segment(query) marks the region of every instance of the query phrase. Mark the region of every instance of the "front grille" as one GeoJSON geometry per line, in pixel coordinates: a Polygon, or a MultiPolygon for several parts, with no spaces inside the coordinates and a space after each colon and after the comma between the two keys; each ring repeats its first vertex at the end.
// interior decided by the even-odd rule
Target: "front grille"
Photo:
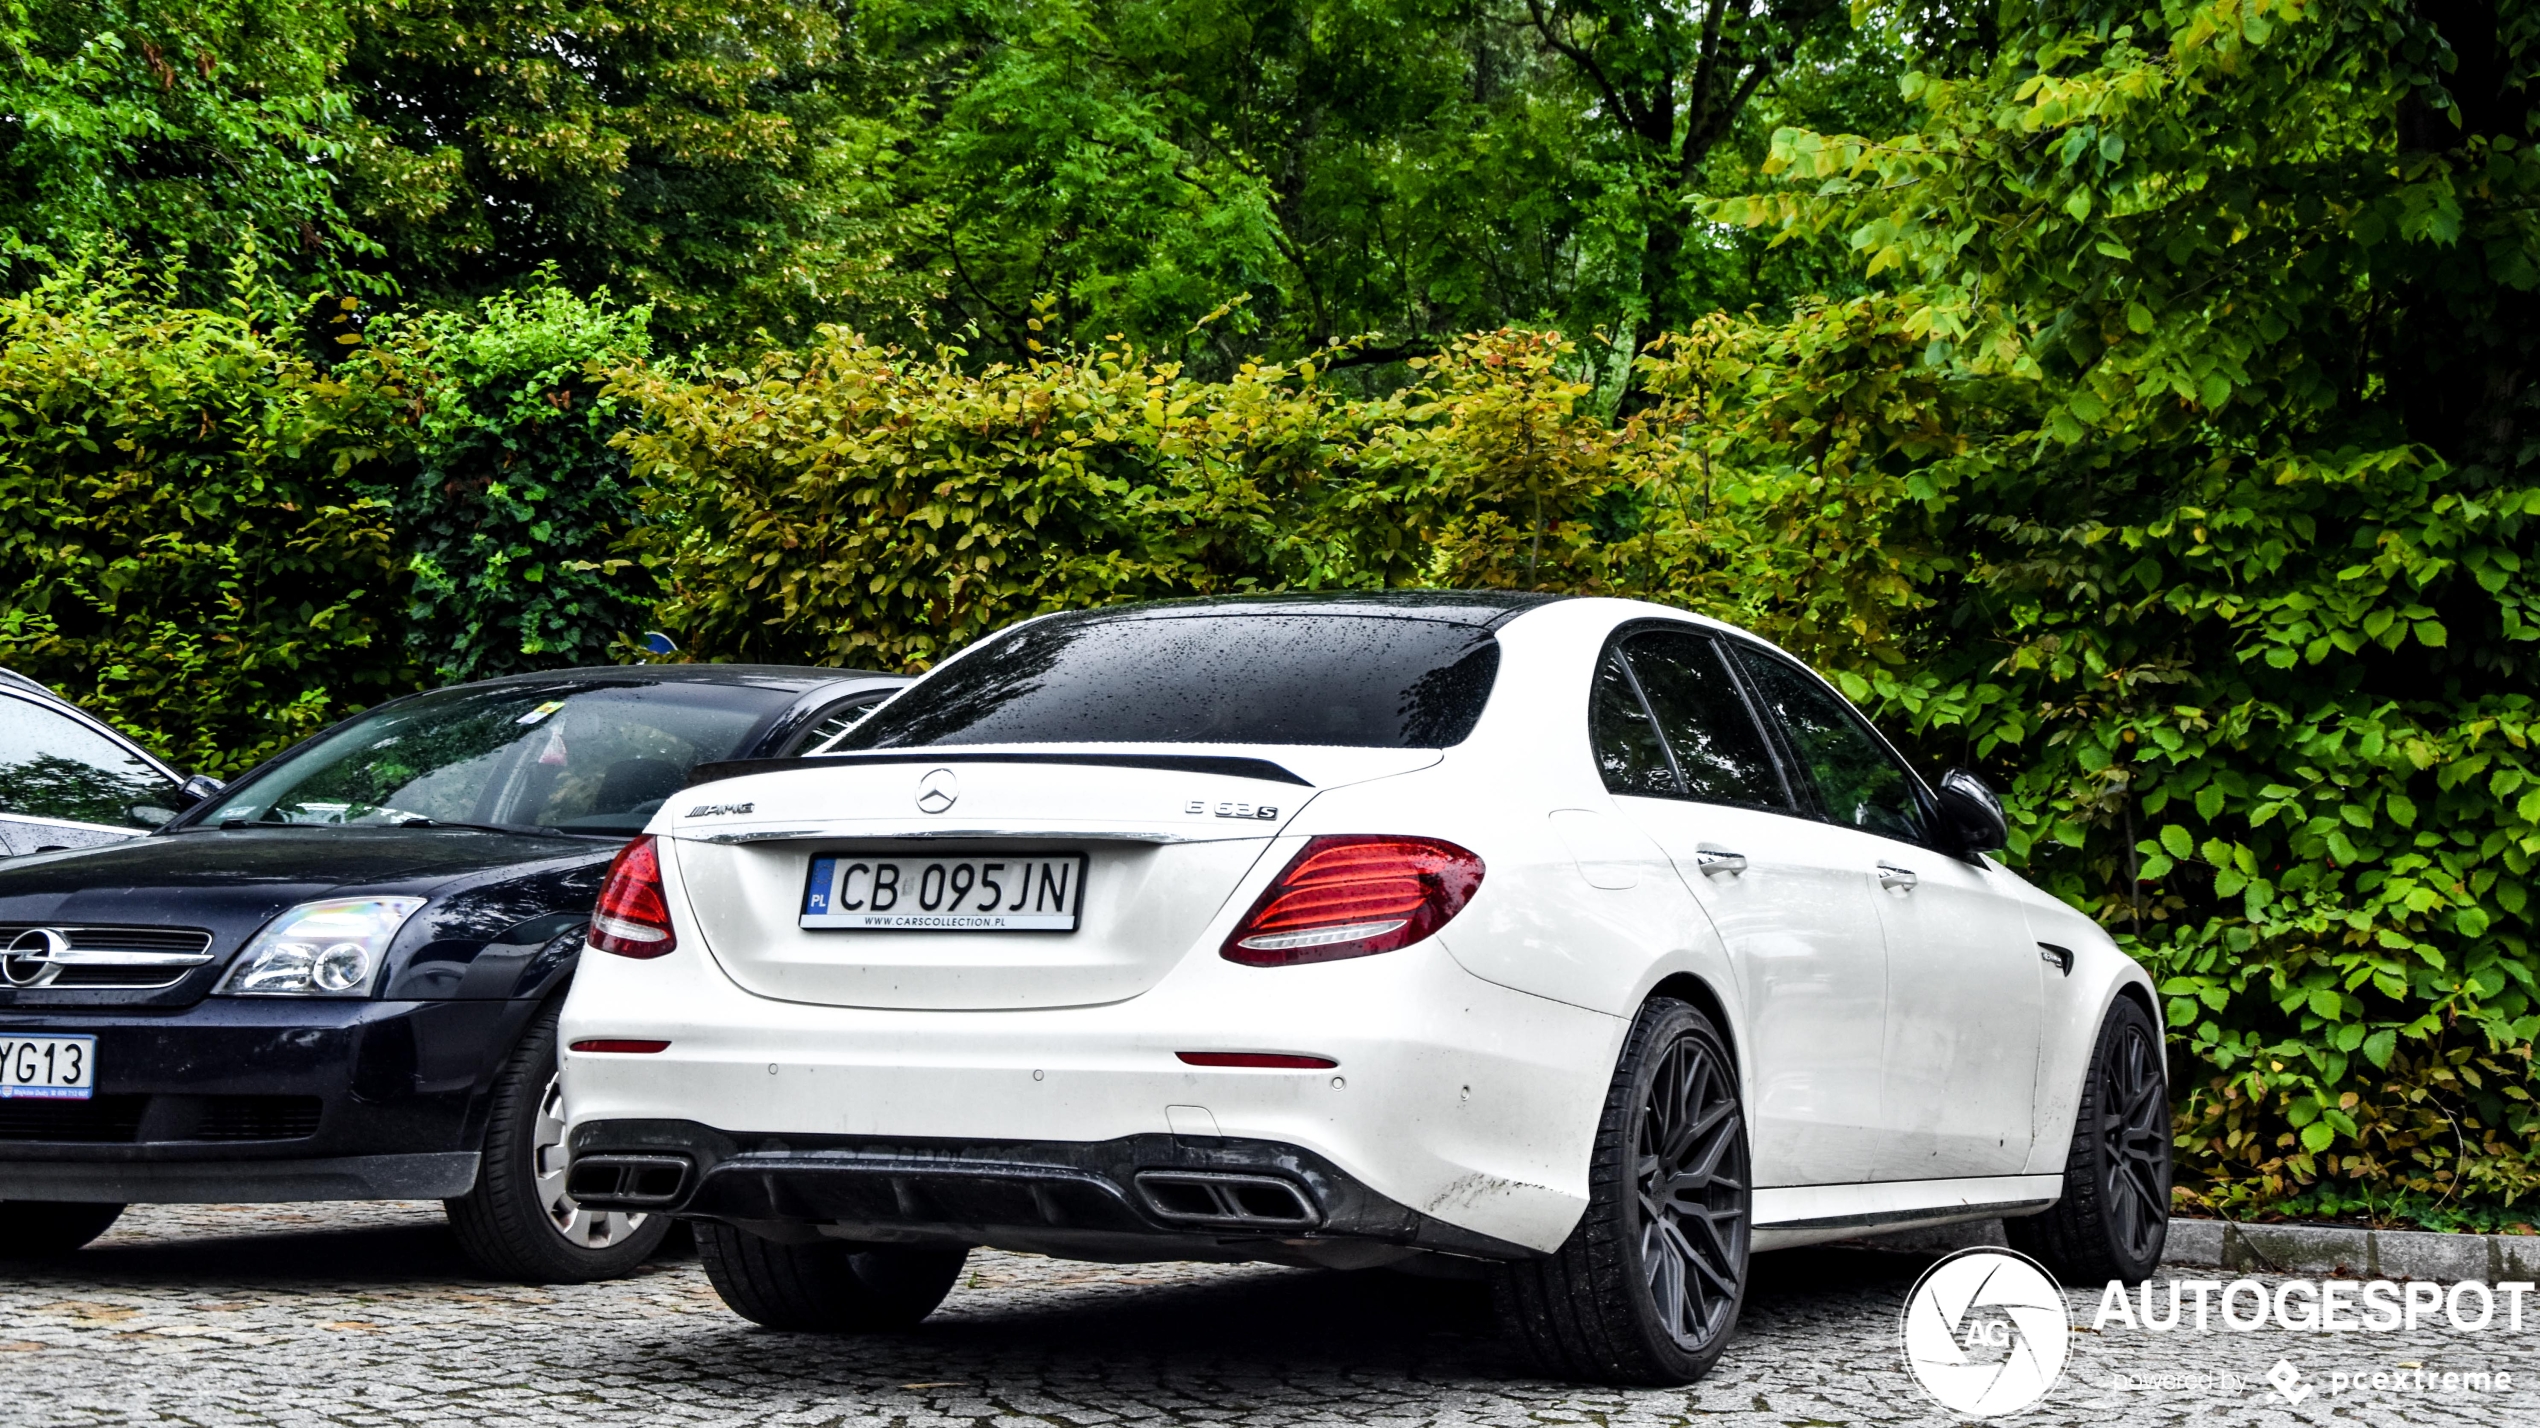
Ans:
{"type": "Polygon", "coordinates": [[[316,1132],[324,1103],[318,1097],[307,1096],[223,1096],[209,1098],[192,1139],[208,1141],[298,1140],[316,1132]]]}
{"type": "Polygon", "coordinates": [[[163,988],[181,980],[193,968],[65,967],[42,985],[48,989],[74,988],[140,990],[163,988]]]}
{"type": "MultiPolygon", "coordinates": [[[[213,934],[205,929],[149,926],[82,926],[58,928],[73,950],[171,952],[197,955],[209,949],[213,934]]],[[[41,924],[0,924],[0,946],[35,928],[41,924]]]]}
{"type": "MultiPolygon", "coordinates": [[[[73,953],[93,952],[161,955],[194,958],[209,952],[214,935],[206,929],[156,926],[70,926],[57,928],[73,953]]],[[[193,965],[157,966],[75,965],[63,965],[36,985],[48,988],[145,990],[169,987],[193,971],[193,965]]],[[[0,924],[0,948],[4,948],[41,924],[0,924]]]]}
{"type": "Polygon", "coordinates": [[[0,1099],[0,1140],[100,1143],[129,1143],[135,1140],[141,1118],[150,1098],[145,1095],[108,1095],[80,1101],[0,1099]]]}

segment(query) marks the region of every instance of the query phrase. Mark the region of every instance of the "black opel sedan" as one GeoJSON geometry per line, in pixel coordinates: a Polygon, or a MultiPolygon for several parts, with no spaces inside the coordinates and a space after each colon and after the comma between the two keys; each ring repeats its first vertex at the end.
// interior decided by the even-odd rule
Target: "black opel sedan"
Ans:
{"type": "Polygon", "coordinates": [[[664,1218],[582,1211],[565,1193],[555,1020],[611,857],[704,762],[797,755],[820,747],[907,680],[841,670],[741,665],[679,665],[576,670],[510,677],[386,702],[290,750],[140,838],[0,863],[0,1256],[67,1252],[103,1232],[129,1203],[441,1197],[466,1249],[487,1273],[541,1283],[604,1278],[638,1265],[668,1229],[664,1218]]]}

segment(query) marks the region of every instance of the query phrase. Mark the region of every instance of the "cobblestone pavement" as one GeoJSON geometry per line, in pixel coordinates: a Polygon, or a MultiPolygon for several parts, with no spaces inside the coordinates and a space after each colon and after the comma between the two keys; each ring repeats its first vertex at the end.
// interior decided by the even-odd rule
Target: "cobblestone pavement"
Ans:
{"type": "MultiPolygon", "coordinates": [[[[1711,1376],[1689,1390],[1623,1391],[1565,1386],[1530,1375],[1492,1335],[1487,1295],[1463,1283],[1252,1266],[1093,1266],[982,1252],[942,1310],[917,1332],[852,1340],[760,1331],[723,1310],[693,1259],[666,1258],[621,1283],[532,1290],[471,1276],[435,1205],[141,1207],[76,1259],[45,1267],[0,1266],[0,1422],[9,1425],[738,1424],[1285,1428],[1289,1425],[1618,1425],[1714,1423],[1780,1428],[1948,1421],[1905,1373],[1897,1344],[1899,1307],[1926,1259],[1851,1251],[1797,1251],[1761,1257],[1739,1337],[1711,1376]]],[[[2526,1329],[2370,1334],[2078,1331],[2060,1386],[2018,1424],[2540,1424],[2540,1304],[2526,1304],[2526,1329]],[[2330,1374],[2510,1371],[2510,1392],[2334,1391],[2330,1374]],[[2262,1377],[2281,1357],[2298,1368],[2310,1393],[2291,1406],[2262,1377]]],[[[2092,1324],[2098,1294],[2072,1292],[2075,1323],[2092,1324]]]]}

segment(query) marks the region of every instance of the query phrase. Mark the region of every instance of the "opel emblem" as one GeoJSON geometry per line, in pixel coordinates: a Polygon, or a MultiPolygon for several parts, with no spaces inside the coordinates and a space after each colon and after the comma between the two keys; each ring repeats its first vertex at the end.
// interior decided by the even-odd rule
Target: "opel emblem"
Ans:
{"type": "Polygon", "coordinates": [[[33,928],[20,933],[0,953],[0,975],[12,986],[29,987],[41,985],[59,973],[60,963],[55,959],[69,950],[69,941],[61,932],[48,928],[33,928]]]}
{"type": "Polygon", "coordinates": [[[955,804],[959,795],[958,783],[953,771],[947,768],[938,768],[924,775],[917,786],[916,805],[923,812],[931,815],[945,813],[955,804]]]}

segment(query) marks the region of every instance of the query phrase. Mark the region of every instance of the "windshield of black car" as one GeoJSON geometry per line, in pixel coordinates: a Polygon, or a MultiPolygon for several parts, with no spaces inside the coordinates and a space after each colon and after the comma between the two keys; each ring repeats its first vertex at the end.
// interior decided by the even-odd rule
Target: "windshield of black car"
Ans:
{"type": "Polygon", "coordinates": [[[157,827],[174,816],[174,782],[139,756],[94,728],[32,700],[0,694],[0,813],[139,830],[157,827]]]}
{"type": "Polygon", "coordinates": [[[475,824],[613,834],[637,833],[697,763],[731,757],[755,726],[791,700],[780,691],[695,683],[515,684],[447,690],[384,708],[322,737],[207,810],[196,822],[301,825],[475,824]]]}
{"type": "Polygon", "coordinates": [[[1440,749],[1468,737],[1494,684],[1499,652],[1494,636],[1470,625],[1392,616],[1336,615],[1291,611],[1061,615],[1016,627],[940,668],[869,717],[832,746],[837,752],[912,746],[996,743],[1204,743],[1440,749]]]}

